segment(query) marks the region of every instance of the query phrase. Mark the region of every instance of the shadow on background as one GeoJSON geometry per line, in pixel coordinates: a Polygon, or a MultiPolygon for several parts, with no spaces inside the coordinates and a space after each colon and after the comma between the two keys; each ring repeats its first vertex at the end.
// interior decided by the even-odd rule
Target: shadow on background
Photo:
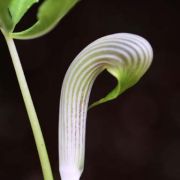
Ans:
{"type": "MultiPolygon", "coordinates": [[[[179,26],[180,10],[175,0],[149,0],[145,1],[135,0],[111,0],[82,0],[62,21],[52,32],[41,38],[28,41],[16,41],[17,46],[43,131],[56,180],[60,179],[58,172],[58,112],[60,89],[64,75],[69,65],[74,58],[87,44],[100,37],[106,35],[119,32],[125,32],[134,33],[142,36],[149,40],[153,47],[154,51],[154,61],[151,68],[145,76],[139,83],[116,100],[100,106],[89,111],[87,125],[87,136],[85,169],[81,180],[107,180],[111,179],[132,180],[175,180],[180,179],[180,86],[179,70],[180,62],[179,52],[180,48],[178,43],[180,29],[179,26]]],[[[9,180],[42,180],[42,176],[39,162],[31,130],[18,85],[4,39],[0,35],[0,141],[0,179],[9,180]]],[[[115,80],[106,73],[103,73],[96,81],[91,97],[91,102],[103,96],[110,89],[114,86],[115,80]]],[[[32,23],[36,19],[32,12],[36,12],[37,6],[27,15],[18,28],[22,29],[32,23]]]]}

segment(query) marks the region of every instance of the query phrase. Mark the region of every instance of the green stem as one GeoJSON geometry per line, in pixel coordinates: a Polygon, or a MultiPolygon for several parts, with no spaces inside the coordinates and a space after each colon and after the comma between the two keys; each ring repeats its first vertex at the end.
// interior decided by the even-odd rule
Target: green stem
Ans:
{"type": "Polygon", "coordinates": [[[27,112],[29,118],[36,144],[39,156],[43,174],[44,178],[44,180],[53,180],[53,177],[51,168],[50,163],[47,152],[43,136],[38,119],[33,103],[30,93],[25,77],[20,60],[13,39],[3,32],[5,38],[9,49],[12,60],[17,77],[20,88],[24,101],[27,112]]]}

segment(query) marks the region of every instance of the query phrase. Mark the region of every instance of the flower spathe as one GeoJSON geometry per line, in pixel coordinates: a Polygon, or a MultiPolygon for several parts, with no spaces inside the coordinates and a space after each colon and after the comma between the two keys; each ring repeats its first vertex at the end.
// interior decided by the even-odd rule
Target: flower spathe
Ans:
{"type": "Polygon", "coordinates": [[[105,97],[91,105],[90,107],[92,107],[118,97],[124,91],[135,84],[142,77],[149,67],[152,61],[153,53],[151,46],[145,39],[137,35],[126,33],[119,33],[103,37],[95,41],[86,47],[74,60],[71,64],[64,78],[61,94],[59,116],[59,151],[61,180],[79,180],[80,177],[83,171],[84,164],[85,146],[86,120],[89,98],[93,83],[98,75],[105,70],[106,70],[117,79],[117,86],[105,97]]]}

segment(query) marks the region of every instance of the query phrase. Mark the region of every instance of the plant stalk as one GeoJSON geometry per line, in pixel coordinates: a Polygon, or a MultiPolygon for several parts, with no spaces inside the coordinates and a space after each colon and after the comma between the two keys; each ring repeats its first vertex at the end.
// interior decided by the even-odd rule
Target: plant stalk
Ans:
{"type": "Polygon", "coordinates": [[[49,159],[43,136],[40,125],[38,119],[33,102],[31,96],[26,80],[23,70],[18,53],[14,42],[12,38],[7,35],[7,34],[3,32],[5,38],[7,43],[12,60],[16,74],[20,88],[23,98],[27,112],[30,122],[34,137],[36,145],[40,160],[42,170],[43,174],[44,180],[53,180],[53,176],[49,159]]]}

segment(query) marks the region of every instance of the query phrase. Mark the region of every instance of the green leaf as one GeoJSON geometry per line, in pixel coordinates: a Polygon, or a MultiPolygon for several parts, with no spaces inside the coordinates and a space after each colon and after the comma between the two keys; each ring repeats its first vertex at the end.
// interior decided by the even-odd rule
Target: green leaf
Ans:
{"type": "Polygon", "coordinates": [[[34,38],[39,37],[47,33],[56,26],[56,25],[68,12],[78,1],[79,0],[45,0],[45,1],[40,7],[38,11],[37,19],[38,19],[36,23],[31,27],[28,29],[21,32],[18,32],[12,33],[12,37],[16,39],[30,39],[34,38]]]}
{"type": "Polygon", "coordinates": [[[11,33],[16,25],[28,10],[34,3],[38,2],[38,0],[0,0],[0,28],[2,29],[7,33],[11,33]]]}
{"type": "Polygon", "coordinates": [[[12,18],[14,28],[16,25],[21,19],[24,15],[34,3],[36,3],[40,0],[12,0],[12,1],[9,6],[9,8],[12,18]]]}
{"type": "Polygon", "coordinates": [[[13,24],[9,10],[9,4],[10,4],[12,0],[0,0],[0,29],[2,29],[7,32],[10,32],[12,30],[13,26],[13,24]]]}

